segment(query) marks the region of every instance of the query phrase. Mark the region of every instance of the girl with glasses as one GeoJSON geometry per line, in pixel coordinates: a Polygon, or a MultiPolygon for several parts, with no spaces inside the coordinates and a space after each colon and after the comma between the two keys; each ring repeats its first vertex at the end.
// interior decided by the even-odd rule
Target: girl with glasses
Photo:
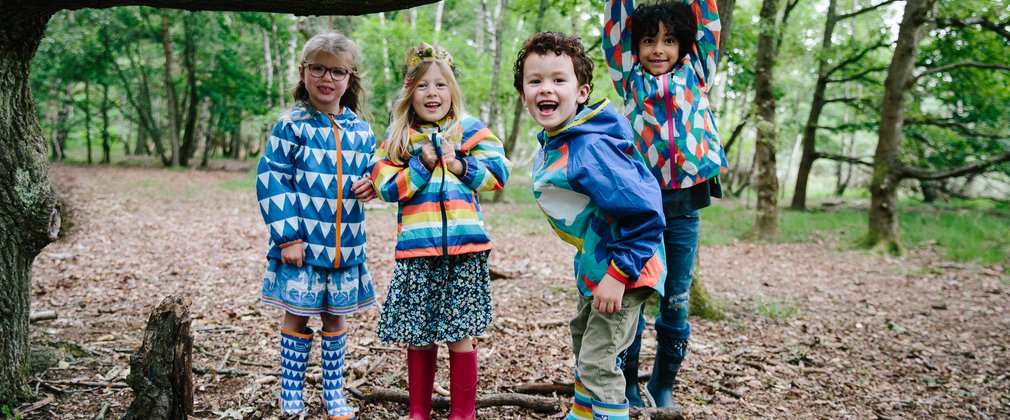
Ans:
{"type": "Polygon", "coordinates": [[[368,177],[374,163],[375,139],[369,124],[361,117],[370,118],[364,107],[367,101],[360,74],[360,50],[353,41],[337,33],[324,33],[308,40],[301,54],[298,84],[294,91],[295,106],[279,118],[272,131],[259,164],[256,188],[260,209],[270,235],[268,260],[262,286],[262,303],[284,310],[280,331],[280,364],[282,377],[279,404],[283,416],[304,416],[306,409],[302,395],[308,358],[315,334],[307,326],[308,317],[318,315],[322,322],[322,400],[329,419],[354,419],[355,411],[345,400],[342,389],[347,327],[345,317],[375,304],[374,289],[365,261],[364,203],[377,196],[368,177]]]}

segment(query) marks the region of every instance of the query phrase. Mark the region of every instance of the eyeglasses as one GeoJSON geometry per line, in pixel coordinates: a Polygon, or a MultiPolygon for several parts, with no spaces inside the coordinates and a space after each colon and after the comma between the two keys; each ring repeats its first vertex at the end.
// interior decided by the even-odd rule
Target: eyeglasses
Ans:
{"type": "Polygon", "coordinates": [[[341,66],[329,68],[319,64],[309,63],[304,65],[310,75],[316,78],[322,79],[327,73],[329,73],[333,81],[341,81],[346,78],[350,71],[350,69],[341,66]]]}

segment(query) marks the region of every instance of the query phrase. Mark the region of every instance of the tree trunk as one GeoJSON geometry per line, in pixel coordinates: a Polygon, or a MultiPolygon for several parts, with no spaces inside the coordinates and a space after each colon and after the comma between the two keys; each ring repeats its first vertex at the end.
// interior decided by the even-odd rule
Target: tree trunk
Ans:
{"type": "Polygon", "coordinates": [[[159,304],[149,317],[142,346],[130,358],[130,373],[126,380],[134,391],[134,400],[121,420],[146,419],[171,419],[186,420],[193,411],[192,346],[190,308],[191,302],[187,299],[168,295],[159,304]]]}
{"type": "Polygon", "coordinates": [[[775,48],[776,20],[778,0],[763,0],[759,25],[761,29],[755,68],[755,103],[757,118],[756,158],[758,167],[756,219],[753,235],[755,239],[766,240],[774,238],[778,233],[778,181],[776,173],[776,138],[777,134],[775,101],[773,89],[773,69],[776,53],[775,48]]]}
{"type": "Polygon", "coordinates": [[[85,82],[85,97],[84,106],[85,120],[86,138],[87,158],[87,162],[89,165],[93,164],[92,148],[91,127],[90,97],[90,82],[85,82]]]}
{"type": "Polygon", "coordinates": [[[196,46],[193,38],[192,13],[184,17],[184,51],[183,64],[187,73],[188,90],[187,109],[182,142],[180,150],[179,164],[188,167],[189,163],[195,152],[196,126],[200,100],[198,96],[195,58],[196,46]]]}
{"type": "Polygon", "coordinates": [[[717,65],[720,63],[725,61],[724,51],[726,50],[728,41],[730,38],[732,21],[736,0],[717,0],[717,9],[719,13],[719,19],[721,27],[720,32],[720,36],[718,42],[718,58],[717,65]]]}
{"type": "Polygon", "coordinates": [[[0,406],[16,407],[33,396],[28,385],[29,317],[32,263],[43,247],[55,239],[60,227],[60,213],[53,187],[49,184],[46,144],[36,117],[34,100],[30,90],[29,70],[31,61],[53,11],[5,3],[0,6],[0,51],[0,167],[5,169],[0,171],[0,385],[0,406]]]}
{"type": "Polygon", "coordinates": [[[878,129],[878,142],[874,157],[874,168],[870,186],[871,200],[868,231],[862,242],[864,246],[881,248],[890,253],[902,253],[902,249],[899,237],[899,224],[897,191],[902,177],[899,167],[898,157],[903,139],[903,127],[905,115],[905,92],[911,79],[916,59],[918,47],[928,15],[932,9],[935,0],[907,0],[893,57],[885,80],[880,122],[878,129]]]}
{"type": "Polygon", "coordinates": [[[101,109],[102,123],[102,149],[103,153],[102,162],[104,164],[111,164],[111,148],[109,130],[109,112],[111,105],[108,95],[108,85],[103,83],[102,87],[103,93],[101,109]]]}
{"type": "Polygon", "coordinates": [[[66,140],[69,134],[70,126],[69,120],[72,112],[72,102],[74,91],[74,87],[73,83],[66,83],[63,100],[62,107],[54,124],[56,128],[55,133],[52,139],[53,147],[53,159],[56,161],[62,161],[65,156],[66,140]]]}
{"type": "Polygon", "coordinates": [[[164,83],[168,98],[167,112],[169,120],[168,132],[168,136],[170,144],[170,166],[175,167],[180,166],[180,144],[179,133],[180,119],[178,102],[173,79],[172,62],[172,42],[169,27],[168,16],[166,12],[162,12],[161,19],[161,29],[162,41],[165,59],[164,65],[165,79],[164,83]]]}
{"type": "Polygon", "coordinates": [[[822,36],[821,50],[818,56],[818,75],[807,121],[804,129],[802,143],[802,152],[791,205],[792,210],[806,210],[806,198],[809,176],[816,158],[816,137],[819,120],[825,104],[825,93],[828,81],[828,69],[827,54],[832,45],[832,38],[837,19],[835,14],[836,0],[829,0],[824,30],[822,36]]]}

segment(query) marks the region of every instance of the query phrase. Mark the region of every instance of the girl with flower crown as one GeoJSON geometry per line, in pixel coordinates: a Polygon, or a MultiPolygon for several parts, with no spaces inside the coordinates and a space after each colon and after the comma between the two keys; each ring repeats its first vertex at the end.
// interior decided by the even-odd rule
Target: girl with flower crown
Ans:
{"type": "Polygon", "coordinates": [[[440,47],[422,43],[409,49],[406,56],[405,81],[394,104],[392,118],[386,139],[376,152],[377,162],[371,175],[381,200],[398,203],[398,229],[394,272],[377,329],[378,338],[387,343],[406,343],[410,419],[430,419],[432,391],[436,369],[437,342],[446,342],[449,353],[450,375],[451,420],[474,419],[477,382],[477,350],[472,337],[479,336],[493,321],[487,260],[491,245],[484,226],[478,193],[502,189],[507,181],[511,167],[500,140],[479,120],[465,113],[462,96],[451,55],[440,47]]]}

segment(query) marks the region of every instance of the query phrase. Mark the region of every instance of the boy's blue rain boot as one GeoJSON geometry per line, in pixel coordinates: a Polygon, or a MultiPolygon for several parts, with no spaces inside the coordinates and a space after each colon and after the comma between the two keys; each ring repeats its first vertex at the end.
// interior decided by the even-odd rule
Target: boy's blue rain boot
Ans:
{"type": "Polygon", "coordinates": [[[674,345],[670,348],[660,343],[657,347],[657,352],[652,374],[646,386],[646,395],[656,407],[678,407],[673,397],[673,388],[687,349],[687,339],[682,340],[674,340],[674,345]]]}
{"type": "Polygon", "coordinates": [[[283,416],[303,416],[306,412],[303,400],[303,391],[305,380],[305,374],[313,339],[313,331],[307,328],[305,333],[299,333],[280,329],[281,381],[281,389],[279,399],[279,405],[283,416]]]}
{"type": "Polygon", "coordinates": [[[322,363],[323,401],[329,420],[346,420],[355,419],[355,410],[347,402],[343,393],[344,379],[343,381],[344,358],[346,347],[346,335],[347,329],[335,332],[321,331],[322,363]]]}
{"type": "Polygon", "coordinates": [[[592,415],[594,420],[629,420],[629,405],[626,401],[622,403],[612,404],[605,403],[594,400],[592,402],[592,415]]]}
{"type": "Polygon", "coordinates": [[[565,420],[593,420],[592,401],[580,379],[577,368],[575,372],[574,393],[574,402],[571,409],[565,418],[565,420]]]}
{"type": "Polygon", "coordinates": [[[642,335],[645,325],[645,319],[640,315],[640,319],[635,338],[629,348],[623,352],[621,359],[623,362],[622,370],[626,383],[625,395],[631,407],[644,407],[645,405],[639,389],[639,384],[638,380],[639,372],[639,355],[641,347],[642,335]]]}

